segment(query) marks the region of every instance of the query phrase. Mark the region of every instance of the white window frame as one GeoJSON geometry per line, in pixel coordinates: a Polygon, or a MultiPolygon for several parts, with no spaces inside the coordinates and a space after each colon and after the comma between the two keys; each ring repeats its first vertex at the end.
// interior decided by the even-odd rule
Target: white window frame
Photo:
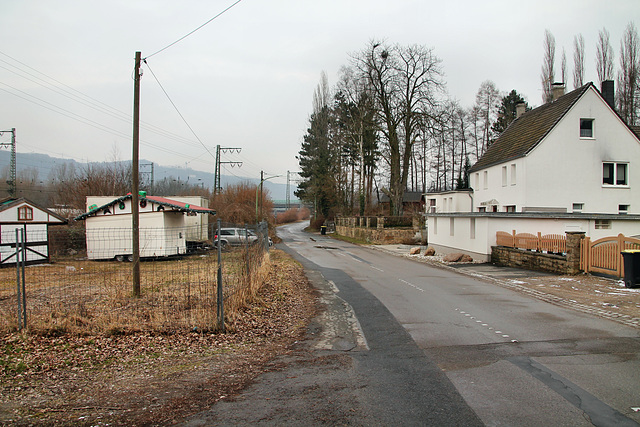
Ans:
{"type": "Polygon", "coordinates": [[[505,187],[507,186],[507,179],[508,181],[507,172],[507,166],[502,166],[502,186],[505,187]]]}
{"type": "Polygon", "coordinates": [[[606,161],[602,163],[602,187],[629,187],[629,163],[625,162],[606,161]],[[604,183],[604,171],[605,165],[612,165],[613,172],[612,183],[604,183]],[[618,178],[619,166],[624,166],[625,181],[621,184],[618,183],[618,178]]]}
{"type": "Polygon", "coordinates": [[[595,139],[595,119],[593,118],[580,118],[579,130],[581,139],[595,139]],[[590,122],[591,124],[591,135],[589,136],[583,136],[583,132],[582,123],[584,122],[590,122]]]}
{"type": "Polygon", "coordinates": [[[516,175],[516,171],[517,171],[515,162],[514,164],[511,164],[511,180],[510,184],[511,186],[515,186],[517,182],[516,175]]]}

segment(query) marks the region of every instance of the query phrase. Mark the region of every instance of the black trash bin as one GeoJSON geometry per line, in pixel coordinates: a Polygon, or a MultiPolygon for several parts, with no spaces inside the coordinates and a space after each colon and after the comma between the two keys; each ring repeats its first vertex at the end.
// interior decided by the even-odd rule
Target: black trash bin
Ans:
{"type": "Polygon", "coordinates": [[[321,228],[321,235],[326,235],[327,226],[326,225],[322,225],[321,228]]]}
{"type": "Polygon", "coordinates": [[[622,251],[624,270],[624,283],[627,288],[633,288],[640,285],[640,250],[626,250],[622,251]]]}

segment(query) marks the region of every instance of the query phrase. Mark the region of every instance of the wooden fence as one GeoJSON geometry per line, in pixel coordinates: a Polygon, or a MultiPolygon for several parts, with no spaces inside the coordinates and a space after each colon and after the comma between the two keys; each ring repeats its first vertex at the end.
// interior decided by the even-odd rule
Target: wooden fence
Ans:
{"type": "Polygon", "coordinates": [[[529,233],[522,233],[516,234],[515,230],[510,233],[499,231],[496,234],[496,242],[498,246],[502,246],[533,251],[559,254],[566,253],[566,235],[554,234],[542,235],[539,231],[536,235],[529,233]]]}
{"type": "Polygon", "coordinates": [[[580,251],[580,269],[586,272],[595,272],[620,277],[624,276],[624,268],[623,259],[621,252],[627,249],[640,249],[640,239],[627,237],[620,233],[618,236],[607,237],[596,240],[592,242],[589,237],[585,237],[581,242],[580,251]]]}

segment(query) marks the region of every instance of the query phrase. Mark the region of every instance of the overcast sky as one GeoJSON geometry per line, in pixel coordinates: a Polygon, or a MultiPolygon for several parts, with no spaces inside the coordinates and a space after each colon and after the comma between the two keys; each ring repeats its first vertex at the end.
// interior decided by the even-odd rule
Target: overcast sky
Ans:
{"type": "MultiPolygon", "coordinates": [[[[0,9],[0,130],[17,129],[18,152],[35,152],[82,161],[125,160],[131,158],[133,86],[132,75],[136,50],[149,59],[142,78],[141,119],[147,125],[141,129],[140,159],[212,172],[216,145],[242,148],[241,153],[225,154],[222,161],[243,161],[242,168],[223,167],[223,173],[256,178],[262,169],[269,175],[283,175],[298,170],[296,155],[308,124],[314,90],[324,69],[333,87],[341,67],[349,63],[350,54],[363,50],[372,38],[405,45],[417,44],[432,48],[442,62],[449,95],[466,107],[472,106],[480,83],[491,79],[503,93],[515,89],[534,105],[541,104],[540,76],[545,28],[555,35],[557,70],[564,46],[571,76],[574,35],[583,34],[586,48],[586,81],[596,81],[595,54],[598,31],[604,27],[610,32],[617,67],[621,33],[631,20],[640,25],[640,0],[431,1],[417,0],[244,0],[192,35],[160,53],[154,54],[232,5],[236,0],[177,1],[173,0],[1,0],[0,9]],[[164,94],[153,73],[196,135],[197,139],[164,94]]],[[[49,170],[40,170],[40,178],[46,178],[49,170]]],[[[274,182],[286,182],[286,178],[275,178],[274,182]]],[[[0,142],[11,140],[7,133],[0,142]]]]}

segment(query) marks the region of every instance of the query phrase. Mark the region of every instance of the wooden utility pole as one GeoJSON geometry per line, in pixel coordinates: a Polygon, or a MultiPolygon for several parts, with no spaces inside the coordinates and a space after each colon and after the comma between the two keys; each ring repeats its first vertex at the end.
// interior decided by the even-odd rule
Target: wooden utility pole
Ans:
{"type": "Polygon", "coordinates": [[[132,198],[131,202],[132,220],[132,230],[133,270],[132,274],[133,278],[133,295],[139,297],[141,292],[140,289],[140,265],[139,242],[139,181],[139,141],[140,85],[140,74],[141,52],[136,52],[135,61],[134,84],[133,134],[133,149],[132,172],[132,198]]]}

